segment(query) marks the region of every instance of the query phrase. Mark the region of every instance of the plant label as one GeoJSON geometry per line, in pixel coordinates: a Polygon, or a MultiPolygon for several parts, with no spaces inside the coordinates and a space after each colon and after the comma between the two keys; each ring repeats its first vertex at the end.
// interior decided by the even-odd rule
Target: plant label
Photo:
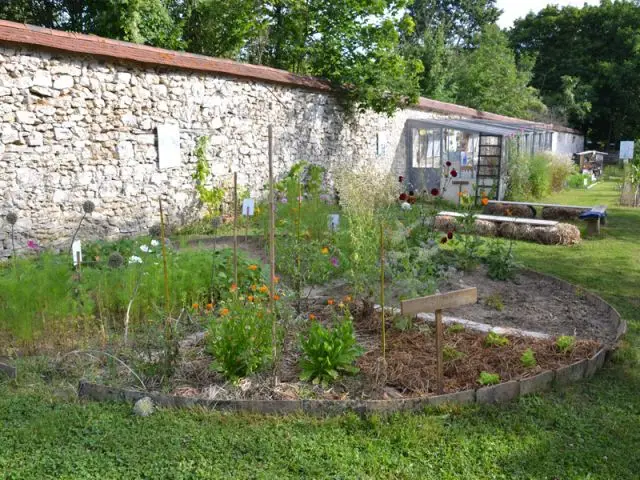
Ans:
{"type": "Polygon", "coordinates": [[[620,151],[619,158],[624,160],[633,159],[634,155],[634,142],[632,141],[621,141],[620,144],[620,151]]]}
{"type": "Polygon", "coordinates": [[[328,227],[330,231],[337,231],[340,221],[340,216],[337,214],[330,214],[332,215],[328,215],[328,227]]]}
{"type": "Polygon", "coordinates": [[[82,254],[81,241],[77,240],[73,242],[72,247],[73,264],[74,266],[78,266],[78,261],[82,262],[82,254]]]}
{"type": "Polygon", "coordinates": [[[244,199],[242,205],[242,215],[245,216],[254,216],[255,210],[255,200],[250,198],[248,199],[244,199]]]}

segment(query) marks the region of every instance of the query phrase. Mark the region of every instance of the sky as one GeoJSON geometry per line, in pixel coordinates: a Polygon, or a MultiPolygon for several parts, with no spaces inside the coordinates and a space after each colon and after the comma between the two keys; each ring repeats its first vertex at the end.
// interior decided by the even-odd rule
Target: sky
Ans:
{"type": "Polygon", "coordinates": [[[548,4],[554,4],[564,6],[574,6],[581,7],[586,3],[592,5],[598,5],[601,0],[498,0],[496,5],[505,12],[497,23],[503,28],[510,28],[513,24],[514,20],[525,16],[531,11],[537,12],[541,10],[548,4]]]}

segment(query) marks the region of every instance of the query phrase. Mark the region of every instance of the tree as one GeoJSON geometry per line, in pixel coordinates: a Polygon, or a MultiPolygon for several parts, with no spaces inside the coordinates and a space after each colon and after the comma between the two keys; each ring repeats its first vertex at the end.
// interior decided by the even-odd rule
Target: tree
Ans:
{"type": "Polygon", "coordinates": [[[514,52],[510,49],[507,38],[496,25],[491,25],[484,28],[477,40],[478,47],[464,52],[459,56],[455,73],[456,91],[455,98],[458,103],[479,109],[522,118],[531,118],[537,113],[544,112],[546,108],[539,97],[536,90],[528,86],[531,77],[530,72],[517,69],[514,52]]]}
{"type": "Polygon", "coordinates": [[[409,7],[409,12],[416,25],[416,34],[418,38],[422,38],[426,32],[432,32],[441,31],[447,44],[459,47],[472,44],[476,35],[480,33],[485,26],[496,23],[500,16],[502,11],[496,7],[496,0],[415,0],[409,7]]]}
{"type": "Polygon", "coordinates": [[[586,131],[591,138],[606,148],[622,139],[640,137],[640,30],[640,4],[636,1],[622,0],[614,2],[605,0],[598,6],[586,6],[582,8],[564,7],[548,7],[536,14],[531,14],[515,23],[509,36],[519,58],[524,55],[535,56],[536,60],[533,70],[532,85],[539,89],[553,111],[564,112],[571,125],[586,131]]]}

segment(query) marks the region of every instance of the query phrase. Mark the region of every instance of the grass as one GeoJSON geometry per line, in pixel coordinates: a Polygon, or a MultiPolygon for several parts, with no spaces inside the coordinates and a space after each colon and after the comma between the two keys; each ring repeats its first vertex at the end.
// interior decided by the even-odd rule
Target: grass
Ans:
{"type": "Polygon", "coordinates": [[[603,183],[590,190],[565,192],[548,199],[555,202],[590,205],[605,203],[610,206],[610,221],[601,238],[587,240],[575,247],[553,247],[519,243],[516,254],[527,266],[562,277],[597,293],[612,303],[631,325],[626,347],[617,356],[617,362],[609,365],[593,379],[564,390],[541,396],[527,397],[504,407],[479,406],[434,410],[418,415],[360,418],[353,415],[324,419],[301,416],[283,417],[231,415],[202,411],[162,411],[146,419],[132,417],[129,405],[80,403],[69,399],[60,392],[73,392],[53,371],[45,375],[49,383],[42,381],[43,366],[22,365],[24,372],[18,383],[0,383],[0,479],[63,478],[67,479],[208,478],[333,478],[506,479],[638,479],[640,434],[640,375],[635,359],[639,345],[640,301],[637,291],[640,284],[640,211],[615,207],[617,196],[613,183],[603,183]]]}

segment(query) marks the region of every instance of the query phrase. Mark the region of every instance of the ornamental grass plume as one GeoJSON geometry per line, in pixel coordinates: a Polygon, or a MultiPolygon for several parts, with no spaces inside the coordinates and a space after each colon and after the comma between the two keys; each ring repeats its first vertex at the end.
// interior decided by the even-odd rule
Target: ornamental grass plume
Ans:
{"type": "Polygon", "coordinates": [[[17,214],[14,212],[9,212],[6,216],[6,221],[10,224],[11,228],[11,236],[12,252],[12,256],[15,260],[15,240],[14,227],[17,222],[18,218],[17,214]]]}

